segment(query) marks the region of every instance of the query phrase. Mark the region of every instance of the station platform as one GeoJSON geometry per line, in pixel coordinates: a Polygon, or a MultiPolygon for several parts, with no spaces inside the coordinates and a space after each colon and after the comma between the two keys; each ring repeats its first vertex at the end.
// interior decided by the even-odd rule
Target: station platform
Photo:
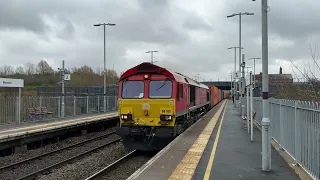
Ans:
{"type": "Polygon", "coordinates": [[[182,179],[180,180],[192,179],[196,180],[209,179],[225,180],[244,179],[258,179],[262,180],[279,179],[279,180],[288,179],[293,180],[300,179],[296,171],[292,169],[286,160],[280,155],[276,149],[272,146],[272,169],[269,173],[261,170],[262,163],[261,146],[261,131],[256,127],[254,127],[254,141],[250,142],[250,136],[238,112],[234,106],[231,100],[224,100],[215,107],[199,120],[174,140],[140,168],[127,179],[144,180],[163,180],[168,179],[175,180],[182,179]]]}
{"type": "Polygon", "coordinates": [[[60,119],[46,120],[26,122],[23,122],[19,124],[15,124],[1,125],[0,128],[0,143],[2,143],[6,141],[10,141],[15,139],[33,135],[34,134],[38,134],[42,132],[51,131],[53,131],[59,129],[67,129],[76,126],[93,123],[110,119],[118,118],[118,112],[109,112],[107,113],[95,114],[71,117],[67,118],[60,119]]]}

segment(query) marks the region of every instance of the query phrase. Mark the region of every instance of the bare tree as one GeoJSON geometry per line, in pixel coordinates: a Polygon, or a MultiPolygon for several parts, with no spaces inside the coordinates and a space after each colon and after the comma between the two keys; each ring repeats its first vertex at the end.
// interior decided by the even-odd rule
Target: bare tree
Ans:
{"type": "Polygon", "coordinates": [[[12,66],[8,65],[3,65],[5,66],[0,67],[0,75],[6,76],[11,75],[15,74],[14,73],[14,68],[12,66]]]}
{"type": "Polygon", "coordinates": [[[310,44],[309,43],[310,52],[312,59],[314,63],[313,67],[313,71],[312,72],[312,68],[309,63],[309,65],[303,65],[303,67],[299,67],[296,65],[290,60],[290,61],[293,66],[302,76],[304,80],[302,81],[300,80],[294,70],[293,71],[296,76],[298,80],[298,81],[295,86],[296,87],[290,87],[289,90],[290,91],[294,93],[291,93],[296,95],[292,98],[299,100],[312,101],[319,101],[320,99],[320,83],[318,79],[316,77],[316,72],[315,74],[316,69],[320,70],[320,67],[318,63],[319,51],[318,47],[316,45],[314,49],[312,49],[312,48],[310,44]]]}
{"type": "Polygon", "coordinates": [[[15,70],[15,73],[18,74],[25,74],[25,72],[22,66],[18,66],[15,70]]]}
{"type": "Polygon", "coordinates": [[[35,73],[35,65],[31,63],[29,63],[29,62],[25,64],[24,67],[24,71],[25,71],[27,75],[34,75],[35,73]]]}
{"type": "Polygon", "coordinates": [[[97,70],[94,72],[100,76],[104,75],[103,74],[103,68],[99,67],[95,69],[97,70]]]}
{"type": "Polygon", "coordinates": [[[90,66],[84,65],[82,66],[81,67],[76,69],[77,74],[78,73],[89,74],[95,74],[93,70],[90,66]]]}
{"type": "Polygon", "coordinates": [[[41,60],[38,64],[36,70],[37,73],[41,75],[47,75],[54,74],[54,72],[52,68],[50,66],[45,60],[41,60]]]}

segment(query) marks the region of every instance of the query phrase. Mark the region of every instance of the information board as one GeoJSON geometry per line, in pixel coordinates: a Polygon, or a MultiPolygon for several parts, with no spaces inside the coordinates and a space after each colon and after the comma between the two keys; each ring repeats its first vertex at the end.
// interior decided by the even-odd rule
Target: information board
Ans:
{"type": "Polygon", "coordinates": [[[24,86],[24,81],[23,79],[19,79],[5,78],[0,78],[0,87],[10,87],[23,88],[24,86]]]}

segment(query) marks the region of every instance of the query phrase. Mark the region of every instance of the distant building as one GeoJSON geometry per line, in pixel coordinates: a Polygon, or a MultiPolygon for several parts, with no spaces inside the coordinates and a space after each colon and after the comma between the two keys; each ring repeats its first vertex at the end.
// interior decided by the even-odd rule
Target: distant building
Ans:
{"type": "MultiPolygon", "coordinates": [[[[293,83],[293,78],[291,74],[282,74],[282,69],[280,66],[279,74],[269,74],[269,84],[277,84],[281,83],[279,84],[286,83],[293,83]]],[[[262,72],[260,72],[260,74],[255,75],[255,79],[257,83],[258,85],[258,83],[262,83],[262,72]]]]}
{"type": "MultiPolygon", "coordinates": [[[[269,74],[269,97],[273,97],[272,96],[278,89],[280,85],[291,84],[293,84],[293,78],[291,74],[282,74],[282,69],[280,66],[279,73],[280,74],[269,74]]],[[[262,91],[262,72],[259,73],[261,74],[256,74],[255,76],[256,88],[254,94],[256,96],[260,96],[262,91]]]]}

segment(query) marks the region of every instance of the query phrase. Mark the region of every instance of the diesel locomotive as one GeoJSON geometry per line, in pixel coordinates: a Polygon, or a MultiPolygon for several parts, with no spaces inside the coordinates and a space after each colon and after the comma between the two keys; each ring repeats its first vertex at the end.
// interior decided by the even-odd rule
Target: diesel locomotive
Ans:
{"type": "Polygon", "coordinates": [[[115,132],[122,137],[122,141],[126,148],[147,151],[156,151],[161,149],[192,124],[202,115],[204,114],[226,97],[226,93],[214,86],[209,87],[185,76],[179,73],[173,72],[161,67],[148,62],[144,62],[128,70],[121,75],[119,83],[118,104],[118,108],[120,119],[120,124],[115,132]]]}

